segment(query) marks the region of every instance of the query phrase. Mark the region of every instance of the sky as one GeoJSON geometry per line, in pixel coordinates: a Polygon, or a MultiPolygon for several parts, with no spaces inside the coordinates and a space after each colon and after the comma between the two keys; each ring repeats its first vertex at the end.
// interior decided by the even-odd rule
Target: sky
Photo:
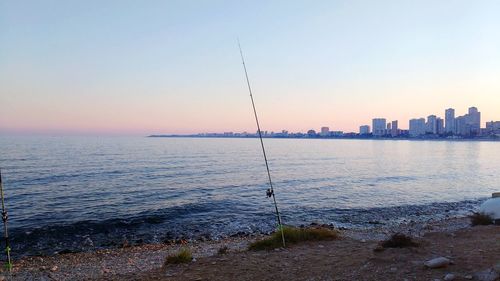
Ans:
{"type": "Polygon", "coordinates": [[[305,131],[327,126],[332,130],[357,131],[360,125],[369,124],[375,116],[399,121],[400,127],[407,128],[409,119],[435,114],[444,118],[445,108],[454,107],[458,116],[465,114],[469,106],[476,106],[482,113],[482,127],[486,121],[500,120],[500,1],[413,1],[407,0],[381,1],[219,1],[215,0],[145,1],[1,0],[0,5],[0,134],[105,135],[185,134],[203,132],[256,131],[253,115],[236,39],[241,41],[262,129],[272,131],[305,131]]]}

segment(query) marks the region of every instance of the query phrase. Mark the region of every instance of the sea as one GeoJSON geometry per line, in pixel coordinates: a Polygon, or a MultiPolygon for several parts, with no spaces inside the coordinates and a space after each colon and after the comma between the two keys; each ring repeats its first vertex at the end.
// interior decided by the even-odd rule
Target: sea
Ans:
{"type": "MultiPolygon", "coordinates": [[[[12,248],[15,257],[85,251],[146,243],[168,243],[181,239],[221,239],[229,236],[271,232],[277,227],[273,199],[267,198],[268,178],[259,140],[254,138],[161,138],[139,137],[24,137],[0,137],[0,161],[12,248]]],[[[476,210],[481,202],[500,190],[500,142],[465,141],[356,140],[336,139],[264,139],[277,202],[284,224],[298,226],[313,223],[328,224],[341,228],[359,229],[410,221],[418,222],[434,218],[465,216],[476,210]]]]}

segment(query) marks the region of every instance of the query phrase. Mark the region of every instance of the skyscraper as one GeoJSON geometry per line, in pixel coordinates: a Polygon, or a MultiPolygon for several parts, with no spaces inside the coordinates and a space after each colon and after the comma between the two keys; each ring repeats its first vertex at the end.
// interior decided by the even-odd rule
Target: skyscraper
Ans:
{"type": "Polygon", "coordinates": [[[372,125],[373,135],[376,136],[381,136],[385,135],[386,129],[386,125],[387,123],[385,118],[376,118],[372,120],[372,125]]]}
{"type": "Polygon", "coordinates": [[[473,135],[478,135],[480,132],[481,118],[481,114],[476,107],[470,107],[468,111],[468,118],[467,123],[470,127],[470,133],[473,135]]]}
{"type": "Polygon", "coordinates": [[[431,115],[427,117],[426,132],[426,133],[437,134],[437,118],[435,115],[431,115]]]}
{"type": "Polygon", "coordinates": [[[438,117],[437,118],[436,120],[437,134],[441,135],[444,134],[445,129],[444,126],[444,120],[442,118],[438,117]]]}
{"type": "Polygon", "coordinates": [[[469,136],[470,134],[470,128],[467,123],[468,118],[468,114],[466,114],[466,115],[455,118],[455,130],[454,134],[462,136],[469,136]]]}
{"type": "Polygon", "coordinates": [[[452,108],[450,108],[445,111],[445,133],[454,133],[455,131],[455,110],[452,108]]]}
{"type": "Polygon", "coordinates": [[[398,121],[396,120],[394,121],[392,121],[391,132],[391,136],[393,137],[397,137],[399,134],[398,125],[398,121]]]}
{"type": "Polygon", "coordinates": [[[409,133],[411,137],[417,137],[425,134],[426,129],[426,125],[424,117],[419,119],[411,119],[409,122],[409,133]]]}

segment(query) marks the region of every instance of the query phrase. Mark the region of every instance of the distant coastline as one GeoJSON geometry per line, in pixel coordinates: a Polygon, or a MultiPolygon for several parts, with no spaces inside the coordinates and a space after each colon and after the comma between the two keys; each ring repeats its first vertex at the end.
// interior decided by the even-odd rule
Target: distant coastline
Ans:
{"type": "MultiPolygon", "coordinates": [[[[456,137],[452,138],[436,137],[384,137],[362,136],[329,136],[325,137],[321,136],[313,136],[313,137],[305,135],[306,136],[277,136],[263,135],[262,138],[273,139],[324,139],[345,140],[349,140],[353,139],[358,140],[390,140],[399,141],[403,140],[408,141],[450,141],[454,142],[473,141],[482,141],[495,142],[500,141],[500,137],[476,137],[464,138],[456,137]]],[[[145,137],[152,138],[228,138],[239,138],[237,139],[246,138],[259,138],[257,134],[239,135],[207,134],[190,134],[186,135],[178,134],[152,134],[145,137]]]]}

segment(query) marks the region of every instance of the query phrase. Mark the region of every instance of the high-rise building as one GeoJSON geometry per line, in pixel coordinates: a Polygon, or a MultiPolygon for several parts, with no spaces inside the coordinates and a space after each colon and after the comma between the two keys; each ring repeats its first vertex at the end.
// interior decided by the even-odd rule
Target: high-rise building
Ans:
{"type": "Polygon", "coordinates": [[[381,136],[385,135],[386,129],[386,125],[387,123],[385,118],[376,118],[372,120],[372,125],[373,135],[376,136],[381,136]]]}
{"type": "Polygon", "coordinates": [[[320,135],[324,137],[329,136],[330,133],[329,128],[330,127],[322,127],[321,130],[320,135]]]}
{"type": "Polygon", "coordinates": [[[391,130],[391,136],[393,137],[397,137],[399,134],[398,125],[398,121],[396,120],[394,121],[392,121],[391,130]]]}
{"type": "Polygon", "coordinates": [[[368,125],[362,125],[361,127],[360,125],[359,131],[360,135],[366,135],[370,134],[370,126],[368,125]]]}
{"type": "Polygon", "coordinates": [[[443,119],[439,117],[438,116],[436,120],[437,134],[442,135],[444,134],[445,130],[444,124],[445,124],[443,119]]]}
{"type": "Polygon", "coordinates": [[[468,124],[467,120],[469,119],[467,113],[466,115],[455,118],[455,130],[454,134],[456,135],[465,136],[469,136],[470,134],[470,127],[468,124]]]}
{"type": "Polygon", "coordinates": [[[424,118],[419,118],[421,119],[411,119],[409,122],[409,135],[412,137],[417,137],[425,134],[426,130],[426,123],[424,118]]]}
{"type": "Polygon", "coordinates": [[[455,131],[455,110],[452,108],[450,108],[445,111],[445,133],[454,133],[455,131]]]}
{"type": "Polygon", "coordinates": [[[430,115],[427,117],[426,132],[426,133],[437,134],[437,117],[434,115],[430,115]]]}
{"type": "Polygon", "coordinates": [[[467,123],[470,127],[470,134],[473,135],[478,135],[480,132],[481,118],[481,114],[476,107],[470,107],[468,111],[468,118],[467,123]]]}

